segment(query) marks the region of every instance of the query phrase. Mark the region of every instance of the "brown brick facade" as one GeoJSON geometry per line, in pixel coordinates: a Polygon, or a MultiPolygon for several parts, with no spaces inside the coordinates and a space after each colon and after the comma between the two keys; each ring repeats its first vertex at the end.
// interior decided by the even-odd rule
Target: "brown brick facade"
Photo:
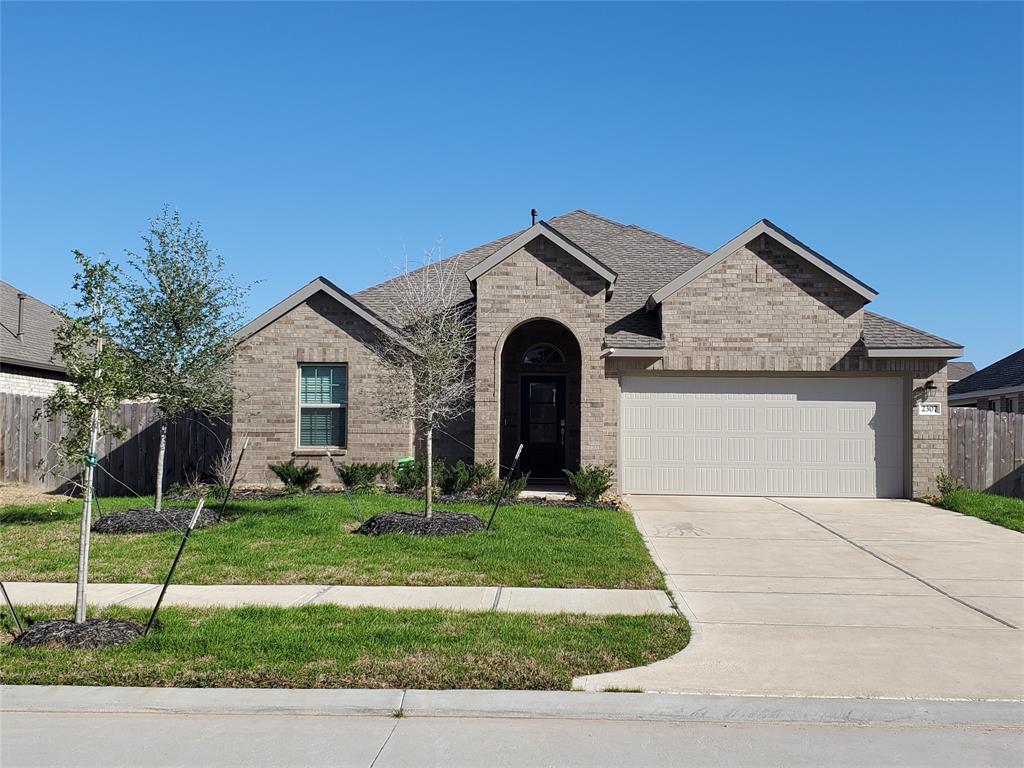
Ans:
{"type": "Polygon", "coordinates": [[[335,482],[334,474],[323,450],[299,449],[297,444],[298,372],[300,363],[347,363],[348,369],[347,447],[335,453],[339,462],[391,461],[412,452],[412,435],[409,426],[383,421],[374,407],[379,365],[369,346],[374,340],[376,331],[366,322],[323,293],[318,293],[245,341],[237,354],[232,439],[235,455],[246,435],[251,439],[239,475],[239,482],[268,483],[276,480],[266,465],[286,461],[294,456],[298,463],[308,461],[320,467],[322,482],[335,482]]]}
{"type": "Polygon", "coordinates": [[[500,440],[501,361],[505,340],[519,325],[532,320],[545,319],[559,323],[572,332],[581,350],[579,457],[582,464],[600,463],[604,458],[601,454],[601,433],[605,403],[602,391],[603,365],[601,349],[605,326],[605,281],[553,244],[538,237],[477,280],[477,339],[475,454],[477,461],[498,460],[500,440]]]}
{"type": "Polygon", "coordinates": [[[669,298],[661,306],[662,329],[666,345],[665,369],[704,371],[828,371],[857,344],[863,325],[863,299],[764,235],[749,246],[736,251],[724,261],[669,298]]]}
{"type": "Polygon", "coordinates": [[[664,361],[610,358],[606,364],[604,455],[617,458],[619,376],[646,371],[667,374],[777,373],[821,375],[832,373],[892,374],[903,378],[907,417],[904,432],[909,435],[904,475],[911,480],[906,494],[918,497],[935,492],[935,477],[946,468],[947,435],[945,359],[869,358],[859,342],[863,321],[863,299],[822,272],[810,266],[770,238],[764,237],[737,252],[665,301],[661,307],[663,333],[666,345],[664,361]],[[942,416],[919,415],[912,402],[912,391],[932,380],[938,389],[928,398],[943,403],[942,416]]]}
{"type": "MultiPolygon", "coordinates": [[[[645,371],[657,375],[894,375],[904,381],[907,495],[920,496],[934,491],[935,477],[946,468],[947,434],[945,359],[937,358],[868,358],[861,340],[865,299],[770,238],[763,235],[666,299],[659,309],[665,348],[664,359],[602,357],[606,325],[606,281],[555,245],[540,236],[479,277],[476,283],[476,375],[474,411],[436,437],[435,450],[442,458],[509,461],[511,446],[516,445],[518,360],[528,340],[512,334],[523,325],[543,318],[565,329],[544,332],[566,348],[569,333],[579,346],[570,377],[567,464],[616,464],[618,456],[618,418],[621,375],[645,371]],[[939,388],[928,398],[944,404],[941,416],[919,415],[912,394],[930,380],[939,388]]],[[[247,340],[238,355],[234,445],[247,430],[252,439],[242,472],[244,481],[267,481],[267,462],[288,460],[296,450],[296,380],[298,362],[348,362],[350,369],[347,461],[388,461],[413,451],[411,429],[381,421],[373,407],[377,361],[367,346],[376,331],[367,323],[320,292],[247,340]]],[[[334,479],[325,460],[314,455],[325,479],[334,479]]]]}

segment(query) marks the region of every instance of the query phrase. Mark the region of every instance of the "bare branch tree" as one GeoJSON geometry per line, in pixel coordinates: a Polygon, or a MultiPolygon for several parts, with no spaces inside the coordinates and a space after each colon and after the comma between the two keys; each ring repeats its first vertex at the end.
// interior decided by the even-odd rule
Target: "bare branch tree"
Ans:
{"type": "Polygon", "coordinates": [[[383,336],[374,349],[384,365],[385,372],[378,394],[378,410],[388,420],[413,424],[426,445],[426,465],[425,516],[431,518],[433,510],[433,430],[440,428],[467,412],[472,402],[475,327],[472,305],[459,301],[461,282],[467,278],[456,262],[439,260],[439,248],[425,253],[422,264],[413,267],[406,256],[399,275],[392,283],[389,318],[402,335],[383,336]]]}

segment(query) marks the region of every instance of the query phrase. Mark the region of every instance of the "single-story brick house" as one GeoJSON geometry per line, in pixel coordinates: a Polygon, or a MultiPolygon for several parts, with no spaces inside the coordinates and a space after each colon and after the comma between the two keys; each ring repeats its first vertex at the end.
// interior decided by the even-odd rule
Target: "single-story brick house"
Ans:
{"type": "Polygon", "coordinates": [[[950,405],[954,407],[973,407],[984,410],[1024,413],[1024,349],[1020,349],[994,363],[955,382],[950,382],[948,397],[950,405]]]}
{"type": "MultiPolygon", "coordinates": [[[[465,274],[461,300],[470,303],[477,319],[474,412],[438,438],[434,449],[439,456],[509,463],[519,443],[524,443],[524,466],[536,478],[558,478],[562,469],[592,464],[612,464],[621,493],[912,497],[930,493],[947,460],[946,363],[964,352],[959,345],[866,310],[876,291],[769,221],[761,220],[711,254],[644,229],[579,210],[544,222],[449,258],[444,264],[465,274]]],[[[412,453],[416,442],[409,426],[381,421],[373,408],[380,367],[369,345],[381,334],[400,333],[388,321],[390,281],[350,295],[321,276],[245,326],[236,365],[235,445],[245,433],[252,439],[241,474],[246,481],[268,480],[267,463],[295,457],[316,462],[329,479],[328,449],[346,461],[388,461],[412,453]]]]}

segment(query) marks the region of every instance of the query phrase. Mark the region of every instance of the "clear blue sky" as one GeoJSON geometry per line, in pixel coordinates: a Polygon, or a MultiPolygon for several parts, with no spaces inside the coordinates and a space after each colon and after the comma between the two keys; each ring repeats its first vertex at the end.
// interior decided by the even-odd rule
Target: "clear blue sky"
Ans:
{"type": "Polygon", "coordinates": [[[415,254],[441,238],[449,254],[524,227],[532,206],[547,218],[579,207],[652,229],[705,249],[716,248],[761,217],[770,218],[880,291],[874,310],[966,344],[968,358],[985,365],[1024,344],[1024,6],[1017,4],[485,4],[411,5],[138,3],[76,4],[2,3],[2,276],[51,304],[68,300],[72,248],[114,254],[139,245],[138,233],[166,201],[200,222],[240,279],[264,281],[251,296],[250,315],[263,310],[321,273],[352,292],[390,276],[404,246],[415,254]]]}

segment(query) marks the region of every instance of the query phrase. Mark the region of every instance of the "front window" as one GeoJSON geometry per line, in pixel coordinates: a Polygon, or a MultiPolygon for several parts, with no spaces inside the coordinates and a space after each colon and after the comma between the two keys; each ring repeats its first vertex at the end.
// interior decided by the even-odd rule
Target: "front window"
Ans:
{"type": "Polygon", "coordinates": [[[347,364],[333,365],[300,365],[299,402],[299,447],[345,447],[347,436],[347,364]]]}
{"type": "Polygon", "coordinates": [[[524,354],[522,362],[529,365],[546,364],[564,364],[564,357],[560,350],[553,345],[545,343],[532,345],[524,354]]]}

